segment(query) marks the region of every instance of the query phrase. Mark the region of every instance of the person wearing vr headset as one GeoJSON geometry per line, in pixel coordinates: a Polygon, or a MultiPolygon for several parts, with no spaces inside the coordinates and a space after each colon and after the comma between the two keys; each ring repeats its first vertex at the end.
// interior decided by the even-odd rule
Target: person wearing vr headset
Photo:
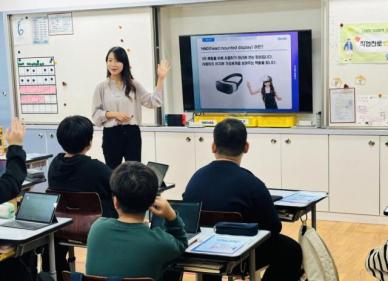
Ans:
{"type": "Polygon", "coordinates": [[[251,95],[255,95],[261,93],[265,105],[265,109],[272,109],[270,110],[278,109],[277,101],[281,101],[281,97],[277,95],[272,82],[272,77],[267,75],[263,77],[263,83],[261,89],[255,90],[253,90],[251,85],[249,81],[247,83],[247,87],[251,95]]]}
{"type": "Polygon", "coordinates": [[[116,168],[122,161],[123,157],[127,161],[141,161],[141,135],[139,127],[142,115],[141,110],[142,106],[149,108],[153,108],[160,107],[162,103],[162,95],[164,80],[168,73],[171,67],[167,61],[163,60],[158,64],[157,71],[158,79],[154,93],[147,92],[141,84],[135,80],[132,74],[126,50],[121,47],[113,47],[108,52],[105,59],[107,67],[107,79],[97,85],[94,94],[93,102],[92,119],[97,126],[103,126],[103,141],[102,145],[105,162],[112,169],[116,168]]]}

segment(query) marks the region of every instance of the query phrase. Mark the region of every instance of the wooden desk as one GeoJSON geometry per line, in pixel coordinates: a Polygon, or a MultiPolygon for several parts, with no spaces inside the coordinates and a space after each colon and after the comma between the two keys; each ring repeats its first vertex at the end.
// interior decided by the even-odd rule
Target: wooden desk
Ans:
{"type": "MultiPolygon", "coordinates": [[[[55,281],[56,279],[55,254],[54,239],[54,232],[63,227],[72,223],[72,218],[57,218],[58,222],[37,230],[27,230],[14,228],[4,227],[0,226],[0,244],[10,244],[16,246],[15,253],[15,257],[21,256],[25,253],[47,244],[49,245],[49,254],[50,270],[50,274],[55,281]]],[[[0,224],[9,221],[5,219],[0,219],[0,224]]]]}
{"type": "Polygon", "coordinates": [[[271,195],[279,195],[283,197],[281,200],[273,202],[278,212],[279,216],[281,220],[290,222],[298,220],[301,217],[311,212],[311,223],[313,228],[317,229],[316,222],[316,204],[326,198],[328,194],[324,192],[304,191],[298,190],[274,189],[269,189],[271,195]],[[287,197],[292,196],[298,195],[299,194],[305,194],[308,198],[305,200],[297,200],[297,198],[293,198],[296,200],[288,200],[287,197]]]}
{"type": "Polygon", "coordinates": [[[254,236],[235,236],[215,234],[213,228],[201,228],[201,232],[190,246],[185,250],[185,254],[180,258],[177,261],[173,266],[173,268],[184,271],[194,272],[202,276],[203,273],[210,273],[224,275],[230,275],[235,267],[247,259],[249,259],[249,273],[251,281],[255,281],[256,277],[255,273],[256,267],[256,262],[255,249],[270,237],[270,232],[265,230],[259,230],[258,234],[254,236]],[[214,235],[223,238],[233,237],[237,239],[240,238],[244,239],[244,245],[232,254],[226,253],[210,253],[203,251],[198,253],[198,246],[214,235]]]}

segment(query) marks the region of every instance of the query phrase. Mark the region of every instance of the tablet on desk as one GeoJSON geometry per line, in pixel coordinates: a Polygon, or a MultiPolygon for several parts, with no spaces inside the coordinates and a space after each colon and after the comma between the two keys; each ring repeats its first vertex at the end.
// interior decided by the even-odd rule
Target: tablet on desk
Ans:
{"type": "Polygon", "coordinates": [[[209,237],[209,238],[202,242],[197,246],[192,249],[192,252],[204,253],[209,254],[228,254],[232,255],[237,253],[250,239],[246,237],[238,236],[234,236],[216,235],[216,234],[209,237]]]}

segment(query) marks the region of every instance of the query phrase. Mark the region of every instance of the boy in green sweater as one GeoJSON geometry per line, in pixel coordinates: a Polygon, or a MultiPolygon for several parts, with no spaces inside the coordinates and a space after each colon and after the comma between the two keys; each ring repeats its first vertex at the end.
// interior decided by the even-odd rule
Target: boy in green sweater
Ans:
{"type": "Polygon", "coordinates": [[[161,279],[167,264],[182,254],[187,246],[187,240],[183,222],[170,205],[167,200],[157,196],[158,186],[157,178],[154,172],[143,164],[136,162],[125,162],[116,168],[111,177],[110,181],[115,209],[119,215],[118,219],[110,218],[99,218],[92,226],[88,235],[86,269],[86,274],[110,277],[150,277],[157,281],[161,279]],[[154,215],[166,218],[166,232],[160,228],[151,229],[144,222],[145,213],[148,208],[154,215]]]}

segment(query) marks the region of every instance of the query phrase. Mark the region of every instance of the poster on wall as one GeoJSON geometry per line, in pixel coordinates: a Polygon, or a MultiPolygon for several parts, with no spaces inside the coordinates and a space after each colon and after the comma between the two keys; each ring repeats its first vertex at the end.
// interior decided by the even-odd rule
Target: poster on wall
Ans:
{"type": "Polygon", "coordinates": [[[370,95],[361,95],[357,96],[357,105],[356,109],[357,113],[357,124],[365,126],[388,126],[388,95],[380,94],[372,94],[370,95]]]}
{"type": "Polygon", "coordinates": [[[18,58],[17,61],[18,72],[21,113],[26,114],[58,114],[58,105],[56,79],[54,57],[29,57],[27,58],[18,58]]]}
{"type": "Polygon", "coordinates": [[[47,16],[36,16],[32,18],[32,28],[33,40],[33,44],[47,44],[49,43],[48,30],[48,20],[47,16]]]}
{"type": "Polygon", "coordinates": [[[330,107],[330,123],[356,123],[355,98],[355,88],[335,88],[333,89],[329,89],[330,107]]]}
{"type": "Polygon", "coordinates": [[[339,62],[348,64],[353,63],[388,63],[388,23],[359,23],[357,24],[341,24],[340,27],[339,57],[339,62]]]}
{"type": "Polygon", "coordinates": [[[59,14],[49,14],[48,17],[48,27],[49,31],[48,31],[50,36],[57,35],[70,35],[74,33],[73,28],[73,24],[72,13],[61,13],[59,14]]]}

